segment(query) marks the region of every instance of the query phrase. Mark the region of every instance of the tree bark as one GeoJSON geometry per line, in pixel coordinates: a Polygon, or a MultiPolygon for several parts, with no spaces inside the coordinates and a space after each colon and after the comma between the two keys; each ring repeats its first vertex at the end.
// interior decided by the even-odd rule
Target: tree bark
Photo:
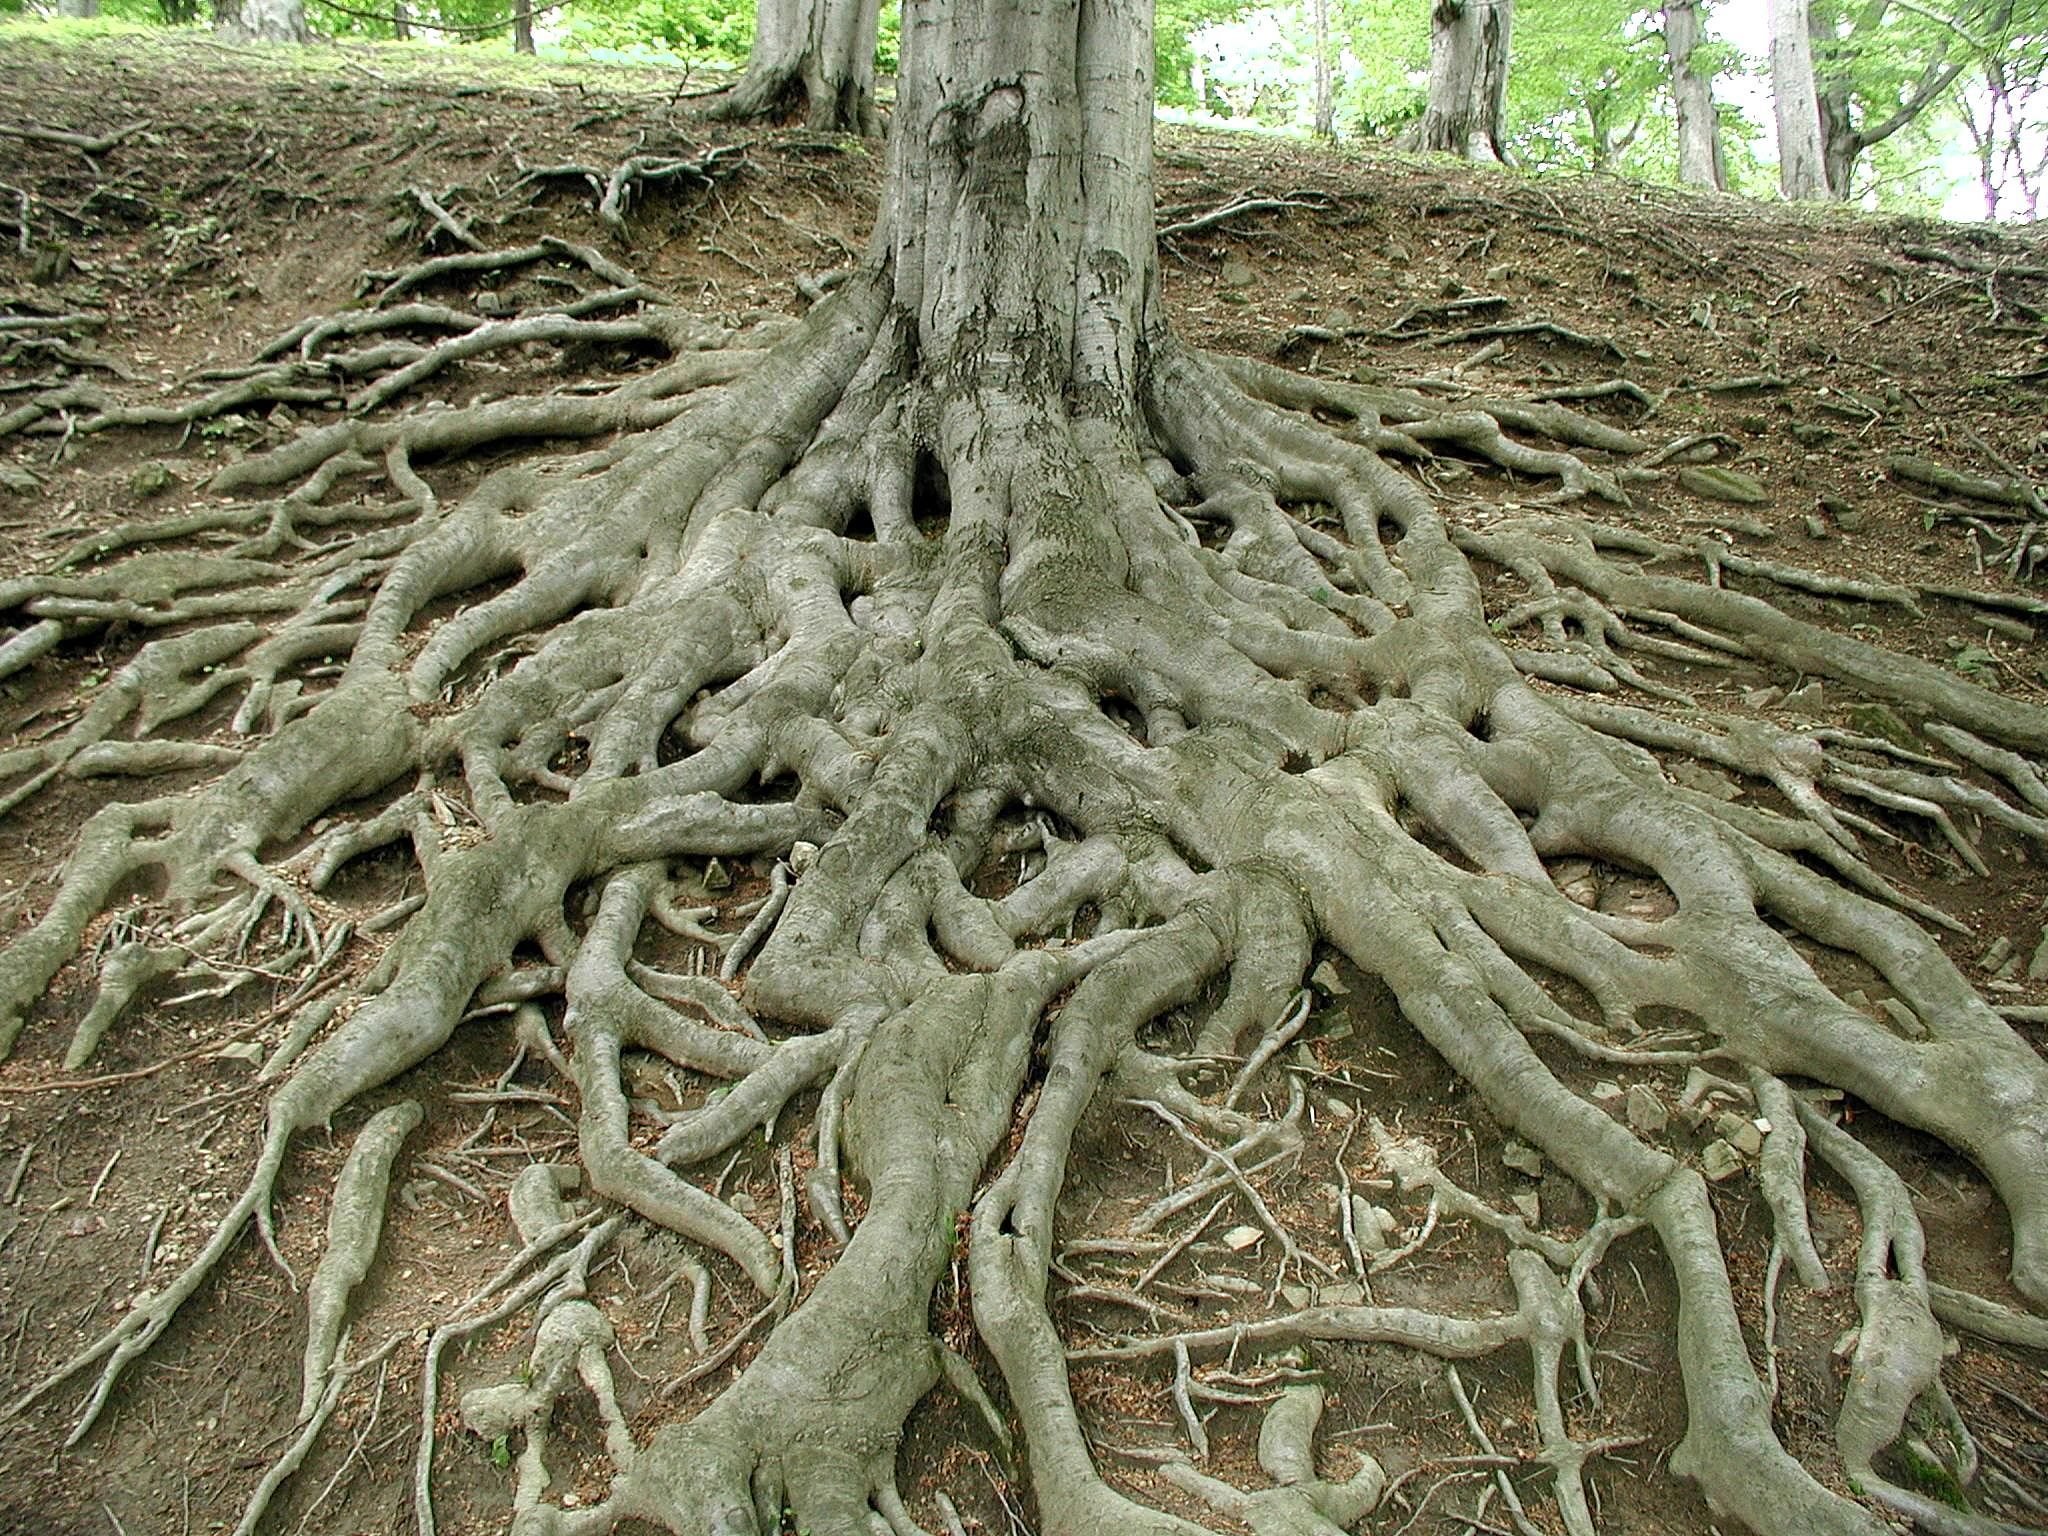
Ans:
{"type": "Polygon", "coordinates": [[[1676,111],[1680,181],[1687,185],[1726,190],[1725,167],[1717,114],[1713,99],[1711,77],[1694,69],[1694,55],[1702,36],[1697,0],[1669,0],[1663,9],[1665,41],[1676,111]]]}
{"type": "Polygon", "coordinates": [[[715,113],[726,118],[783,118],[800,114],[808,127],[817,131],[879,135],[882,123],[874,99],[874,62],[881,0],[757,0],[755,40],[746,72],[715,113]]]}
{"type": "Polygon", "coordinates": [[[532,0],[514,0],[513,21],[514,50],[517,54],[534,55],[536,50],[533,28],[532,0]]]}
{"type": "Polygon", "coordinates": [[[78,19],[97,17],[100,13],[99,0],[58,0],[57,13],[60,17],[78,19]]]}
{"type": "Polygon", "coordinates": [[[1808,0],[1772,0],[1769,9],[1773,106],[1777,132],[1781,192],[1790,200],[1820,200],[1829,194],[1810,41],[1808,0]]]}
{"type": "Polygon", "coordinates": [[[303,0],[214,0],[215,31],[221,36],[237,42],[275,42],[304,44],[313,40],[305,18],[303,0]]]}
{"type": "Polygon", "coordinates": [[[411,40],[410,14],[405,0],[393,0],[392,19],[394,38],[398,40],[411,40]]]}
{"type": "Polygon", "coordinates": [[[1416,138],[1416,148],[1453,153],[1465,158],[1505,160],[1503,120],[1514,0],[1438,0],[1432,11],[1431,68],[1426,110],[1416,138]]]}

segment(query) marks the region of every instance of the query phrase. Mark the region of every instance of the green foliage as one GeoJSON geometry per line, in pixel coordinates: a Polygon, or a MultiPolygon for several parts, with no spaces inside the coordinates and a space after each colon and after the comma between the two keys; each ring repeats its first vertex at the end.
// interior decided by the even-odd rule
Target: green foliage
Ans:
{"type": "Polygon", "coordinates": [[[1668,69],[1657,15],[1628,0],[1524,0],[1516,7],[1508,87],[1508,133],[1511,154],[1532,168],[1592,170],[1648,169],[1624,161],[1658,108],[1668,69]]]}
{"type": "Polygon", "coordinates": [[[574,0],[564,45],[573,50],[632,55],[658,52],[725,67],[743,66],[752,43],[755,7],[746,0],[574,0]]]}

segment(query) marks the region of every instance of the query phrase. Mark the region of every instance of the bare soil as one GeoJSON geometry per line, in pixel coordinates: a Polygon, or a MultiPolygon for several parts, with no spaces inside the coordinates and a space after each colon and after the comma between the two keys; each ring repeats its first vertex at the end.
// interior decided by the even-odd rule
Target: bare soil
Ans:
{"type": "MultiPolygon", "coordinates": [[[[1636,486],[1615,522],[1845,576],[2029,594],[1986,557],[2017,514],[1901,482],[1886,466],[1896,454],[2048,484],[2048,241],[2037,235],[1774,207],[1599,179],[1550,180],[1263,138],[1161,131],[1162,225],[1251,197],[1287,201],[1166,242],[1166,301],[1196,343],[1371,382],[1449,378],[1498,396],[1625,379],[1637,388],[1580,404],[1653,442],[1718,432],[1765,500],[1738,508],[1667,479],[1636,486]],[[1571,333],[1516,333],[1487,361],[1460,328],[1546,321],[1571,333]]],[[[416,261],[433,230],[409,189],[428,190],[493,247],[552,233],[598,245],[686,306],[725,323],[804,308],[797,282],[843,267],[862,247],[882,173],[878,145],[707,125],[670,79],[618,69],[482,71],[460,53],[357,49],[265,54],[178,35],[54,43],[19,25],[0,30],[0,122],[96,134],[145,125],[104,153],[5,137],[3,182],[27,194],[27,236],[0,249],[0,313],[105,315],[83,364],[0,334],[0,403],[81,365],[123,399],[183,398],[304,315],[347,306],[362,272],[416,261]],[[634,208],[621,246],[574,186],[519,186],[524,166],[744,145],[740,174],[713,186],[670,185],[634,208]]],[[[65,970],[0,1076],[0,1397],[38,1378],[188,1254],[241,1183],[262,1110],[249,1062],[216,1054],[231,1039],[273,1040],[282,985],[260,975],[227,997],[172,1006],[170,983],[146,993],[81,1081],[57,1065],[94,982],[85,961],[65,970]]],[[[123,1384],[118,1410],[76,1450],[61,1453],[65,1397],[0,1435],[0,1530],[178,1532],[225,1529],[292,1430],[303,1303],[252,1242],[123,1384]]],[[[571,1146],[571,1117],[550,1092],[489,1106],[452,1097],[496,1084],[513,1046],[490,1019],[357,1114],[410,1095],[428,1106],[357,1318],[361,1338],[410,1332],[376,1391],[357,1394],[271,1514],[268,1529],[382,1532],[409,1526],[421,1342],[516,1246],[497,1182],[423,1172],[466,1138],[513,1173],[527,1155],[571,1146]]],[[[1500,1127],[1362,976],[1339,964],[1293,1059],[1315,1122],[1301,1159],[1261,1179],[1275,1210],[1337,1263],[1334,1164],[1369,1115],[1432,1140],[1461,1184],[1498,1203],[1535,1193],[1547,1224],[1583,1226],[1591,1203],[1563,1177],[1508,1168],[1500,1127]]],[[[83,533],[199,504],[206,475],[319,413],[282,409],[176,431],[0,438],[0,458],[40,483],[0,497],[0,575],[39,569],[83,533]]],[[[1589,1432],[1640,1438],[1590,1474],[1608,1530],[1704,1536],[1713,1518],[1662,1466],[1683,1431],[1668,1279],[1647,1237],[1618,1247],[1592,1313],[1604,1401],[1572,1405],[1589,1432]]],[[[1466,1532],[1483,1476],[1451,1460],[1476,1450],[1436,1363],[1378,1347],[1319,1355],[1335,1386],[1324,1443],[1367,1447],[1407,1482],[1373,1529],[1466,1532]]],[[[1944,943],[1996,1003],[2048,1004],[2048,983],[2028,976],[2048,906],[2043,854],[1994,827],[1972,828],[1994,874],[1977,877],[1910,837],[1875,860],[1886,875],[1964,918],[1972,932],[1944,943]],[[2018,962],[1977,965],[2001,938],[2018,962]]],[[[2048,702],[2042,619],[1929,599],[1918,610],[1813,597],[1792,608],[2048,702]]],[[[2009,1233],[1981,1175],[1934,1142],[1856,1113],[1858,1128],[1909,1180],[1930,1235],[1934,1278],[2005,1300],[2009,1233]]],[[[677,1306],[652,1299],[675,1269],[675,1245],[643,1234],[617,1245],[594,1285],[620,1323],[621,1396],[640,1429],[690,1408],[715,1382],[661,1391],[690,1361],[677,1306]]],[[[970,1415],[941,1391],[913,1417],[900,1463],[912,1513],[937,1526],[932,1494],[947,1491],[973,1531],[1029,1530],[1029,1489],[970,1415]]],[[[1855,1320],[1845,1287],[1813,1297],[1789,1282],[1780,1293],[1778,1426],[1792,1452],[1830,1480],[1840,1338],[1855,1320]]],[[[530,1340],[513,1322],[449,1356],[435,1488],[444,1532],[502,1528],[512,1474],[452,1414],[461,1390],[516,1374],[530,1340]]],[[[2042,1359],[1965,1339],[1946,1380],[1995,1464],[2048,1498],[2042,1359]]],[[[1097,1116],[1066,1198],[1073,1227],[1111,1230],[1189,1160],[1164,1127],[1121,1110],[1097,1116]]],[[[66,779],[0,824],[0,929],[33,921],[79,821],[132,783],[66,779]]],[[[1165,1373],[1094,1370],[1075,1383],[1107,1473],[1168,1504],[1181,1497],[1122,1449],[1180,1443],[1165,1373]]],[[[1453,1222],[1375,1284],[1380,1299],[1468,1315],[1512,1305],[1499,1238],[1453,1222]]],[[[137,641],[114,632],[0,682],[0,733],[21,742],[67,725],[137,641]]],[[[1787,701],[1800,680],[1741,670],[1681,681],[1717,709],[1854,729],[1859,699],[1843,689],[1787,701]]],[[[642,366],[640,357],[535,350],[444,375],[429,390],[455,402],[642,366]]],[[[279,1215],[285,1257],[304,1275],[317,1255],[343,1139],[296,1155],[279,1215]]],[[[1533,1448],[1526,1360],[1514,1351],[1463,1372],[1499,1450],[1533,1448]]],[[[1717,1206],[1747,1316],[1756,1317],[1770,1225],[1744,1176],[1717,1186],[1717,1206]]],[[[1450,458],[1420,469],[1457,515],[1483,521],[1548,489],[1450,458]]],[[[402,896],[406,864],[363,859],[327,894],[332,911],[368,914],[402,896]]],[[[1257,1409],[1222,1407],[1211,1424],[1215,1475],[1252,1482],[1257,1409]]],[[[1855,1204],[1824,1179],[1814,1214],[1823,1255],[1839,1279],[1854,1269],[1855,1204]]],[[[757,1144],[720,1175],[722,1193],[776,1200],[771,1154],[757,1144]]],[[[588,1405],[559,1419],[561,1477],[602,1438],[588,1405]]],[[[1202,1274],[1273,1282],[1258,1245],[1207,1253],[1202,1274]]],[[[1131,1324],[1117,1309],[1082,1301],[1060,1312],[1072,1342],[1131,1324]]],[[[711,1332],[721,1338],[750,1307],[735,1272],[720,1271],[711,1332]]],[[[1232,1291],[1158,1299],[1201,1322],[1231,1315],[1232,1291]]],[[[1655,899],[1623,871],[1587,868],[1600,899],[1655,899]]],[[[1693,1154],[1710,1138],[1675,1116],[1662,1138],[1693,1154]]],[[[1072,1284],[1128,1271],[1085,1255],[1070,1262],[1072,1284]]],[[[1637,1079],[1674,1104],[1684,1084],[1676,1070],[1637,1079]]],[[[725,906],[758,892],[765,870],[740,869],[725,906]]],[[[1561,1055],[1552,1066],[1590,1092],[1601,1075],[1561,1055]]],[[[640,1092],[672,1106],[680,1090],[650,1069],[640,1092]]],[[[187,722],[195,740],[226,731],[224,708],[187,722]]],[[[376,937],[348,952],[352,975],[375,966],[376,937]]],[[[1409,1230],[1421,1209],[1369,1188],[1409,1230]]],[[[1541,1474],[1517,1474],[1542,1525],[1541,1474]]],[[[576,1492],[599,1498],[596,1454],[576,1492]]]]}

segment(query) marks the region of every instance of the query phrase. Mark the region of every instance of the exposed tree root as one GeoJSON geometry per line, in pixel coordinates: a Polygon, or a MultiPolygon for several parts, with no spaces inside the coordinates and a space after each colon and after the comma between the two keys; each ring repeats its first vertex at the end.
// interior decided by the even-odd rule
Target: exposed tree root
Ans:
{"type": "MultiPolygon", "coordinates": [[[[404,297],[427,285],[560,256],[561,244],[447,257],[386,279],[376,305],[293,329],[235,398],[276,399],[305,366],[362,378],[361,415],[462,357],[529,340],[653,341],[674,359],[613,389],[322,425],[217,477],[222,495],[296,485],[284,498],[114,530],[1,593],[41,645],[122,622],[152,637],[65,733],[5,755],[11,810],[64,772],[214,771],[200,789],[110,805],[89,820],[42,919],[0,956],[0,1051],[142,876],[162,881],[108,949],[72,1066],[148,979],[252,956],[317,974],[347,942],[320,892],[348,862],[387,845],[409,850],[426,893],[343,1021],[319,998],[280,1023],[263,1139],[246,1188],[184,1271],[13,1403],[17,1413],[97,1367],[72,1442],[252,1223],[270,1240],[273,1195],[296,1140],[434,1055],[477,1009],[514,1010],[520,1054],[487,1103],[529,1063],[573,1091],[576,1170],[536,1162],[511,1187],[522,1253],[428,1342],[415,1508],[429,1532],[440,1367],[448,1343],[532,1306],[539,1318],[526,1378],[463,1393],[462,1421],[519,1449],[513,1528],[577,1534],[635,1518],[678,1532],[915,1530],[896,1488],[895,1447],[910,1409],[940,1381],[999,1418],[972,1371],[932,1333],[933,1298],[958,1270],[1026,1452],[1041,1531],[1192,1533],[1198,1505],[1277,1536],[1329,1536],[1378,1504],[1385,1481],[1371,1457],[1318,1471],[1319,1384],[1285,1380],[1257,1438],[1270,1488],[1238,1489],[1155,1447],[1189,1514],[1146,1509],[1102,1480],[1068,1380],[1069,1360],[1167,1361],[1191,1436],[1210,1355],[1302,1340],[1393,1343],[1454,1359],[1528,1348],[1540,1460],[1566,1531],[1589,1536],[1588,1460],[1617,1446],[1571,1421],[1599,1403],[1580,1296],[1613,1242],[1654,1231],[1676,1286],[1688,1429],[1670,1464],[1755,1531],[1875,1536],[1880,1517],[1819,1483],[1776,1440],[1700,1172],[1579,1093],[1555,1056],[1726,1072],[1694,1097],[1753,1098],[1770,1129],[1754,1153],[1780,1246],[1808,1286],[1828,1283],[1803,1215],[1807,1147],[1849,1179],[1864,1213],[1860,1341],[1837,1432],[1845,1467],[1878,1504],[1947,1532],[1999,1528],[1926,1502],[1881,1472],[1914,1398],[1940,1395],[1941,1319],[2036,1343],[2040,1319],[1931,1287],[1897,1178],[1782,1080],[1829,1083],[1973,1157],[2006,1205],[2020,1295],[2048,1307],[2048,1071],[1912,920],[1954,921],[1874,870],[1864,848],[1923,822],[1974,863],[1961,812],[2048,841],[2048,716],[1937,669],[1796,621],[1753,593],[1779,586],[1894,606],[1912,597],[1557,515],[1455,529],[1383,454],[1461,453],[1619,503],[1612,465],[1645,445],[1557,405],[1364,390],[1190,352],[1164,331],[1146,277],[1085,268],[1126,326],[1083,304],[1060,373],[894,246],[780,338],[709,335],[657,310],[613,322],[565,311],[501,322],[404,297]],[[1460,1189],[1424,1142],[1372,1125],[1373,1164],[1438,1220],[1471,1222],[1506,1240],[1514,1312],[1449,1317],[1372,1302],[1363,1282],[1403,1256],[1344,1176],[1340,1224],[1290,1231],[1255,1181],[1301,1144],[1301,1093],[1278,1120],[1258,1104],[1311,1002],[1303,982],[1321,944],[1387,985],[1408,1021],[1509,1127],[1593,1196],[1599,1219],[1568,1236],[1460,1189]],[[1070,1347],[1054,1323],[1055,1213],[1084,1113],[1110,1098],[1139,1106],[1198,1161],[1184,1185],[1093,1249],[1143,1266],[1074,1296],[1151,1330],[1070,1347]],[[702,1408],[636,1444],[619,1409],[591,1261],[633,1219],[688,1241],[694,1362],[670,1396],[760,1347],[702,1408]],[[1934,750],[1665,713],[1587,694],[1683,700],[1682,670],[1735,660],[1838,679],[1924,720],[1934,750]],[[1165,1289],[1221,1210],[1236,1208],[1272,1240],[1236,1316],[1181,1328],[1165,1289]],[[594,1507],[549,1502],[551,1415],[577,1381],[595,1400],[612,1482],[594,1507]],[[604,442],[507,471],[444,507],[419,465],[515,438],[604,442]],[[702,1173],[759,1130],[785,1139],[773,1222],[737,1210],[702,1173]],[[743,931],[715,931],[688,886],[699,861],[752,859],[771,884],[743,931]],[[1668,901],[1639,910],[1584,907],[1552,878],[1567,857],[1633,870],[1668,901]],[[1803,944],[1859,956],[1897,993],[1885,1020],[1848,1005],[1814,973],[1803,944]],[[1675,788],[1657,754],[1714,764],[1783,796],[1782,813],[1675,788]],[[746,1321],[710,1347],[708,1260],[750,1284],[746,1321]],[[233,761],[158,732],[233,697],[233,761]],[[320,349],[404,327],[453,334],[358,367],[320,349]],[[1357,1280],[1363,1300],[1267,1310],[1295,1272],[1357,1280]],[[668,1108],[635,1094],[637,1058],[721,1091],[668,1108]],[[1185,1055],[1139,1045],[1148,1024],[1185,1005],[1198,1015],[1185,1055]],[[383,476],[382,507],[328,505],[339,480],[383,476]],[[656,929],[700,946],[687,974],[654,961],[656,929]],[[838,1250],[822,1273],[799,1266],[801,1221],[838,1250]],[[226,555],[159,546],[207,534],[239,539],[226,555]],[[1568,1414],[1557,1381],[1569,1349],[1584,1399],[1568,1414]],[[1646,1032],[1649,1009],[1684,1016],[1682,1036],[1646,1032]],[[1515,590],[1487,612],[1477,566],[1515,590]]],[[[300,1414],[306,1446],[362,1366],[344,1363],[349,1297],[377,1260],[387,1187],[419,1108],[399,1103],[356,1131],[310,1291],[300,1414]]],[[[637,285],[593,256],[589,314],[639,302],[637,285]]],[[[1009,281],[1003,230],[970,223],[994,287],[1009,281]]],[[[1006,98],[995,97],[961,155],[999,152],[1006,98]]],[[[108,408],[76,429],[157,418],[108,408]]]]}

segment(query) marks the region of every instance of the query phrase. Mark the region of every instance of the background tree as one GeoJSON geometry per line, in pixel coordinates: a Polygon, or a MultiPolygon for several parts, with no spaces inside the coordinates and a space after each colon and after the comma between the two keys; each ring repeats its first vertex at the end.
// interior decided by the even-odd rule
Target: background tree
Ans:
{"type": "Polygon", "coordinates": [[[1829,195],[1841,201],[1853,195],[1858,161],[1871,149],[1886,142],[1946,97],[1950,88],[1991,42],[1972,44],[1973,28],[1981,28],[1987,40],[2003,33],[2012,9],[2006,0],[1964,5],[1953,13],[1868,0],[1859,5],[1823,0],[1809,11],[1825,174],[1829,195]]]}
{"type": "Polygon", "coordinates": [[[1436,0],[1431,10],[1430,67],[1427,101],[1415,142],[1419,148],[1452,153],[1467,158],[1505,158],[1504,116],[1514,9],[1513,0],[1436,0]]]}
{"type": "Polygon", "coordinates": [[[874,99],[875,62],[881,0],[758,0],[752,49],[744,75],[718,109],[722,115],[735,118],[801,116],[808,126],[820,131],[878,135],[881,120],[874,99]]]}
{"type": "Polygon", "coordinates": [[[1769,11],[1771,93],[1776,130],[1780,188],[1784,196],[1795,201],[1822,199],[1829,196],[1810,39],[1809,0],[1771,0],[1769,11]]]}
{"type": "Polygon", "coordinates": [[[1977,157],[1986,217],[2041,218],[2044,190],[2048,190],[2048,7],[2037,3],[2016,12],[2002,37],[1975,39],[1981,63],[1979,74],[1965,77],[1955,92],[1956,111],[1977,157]]]}
{"type": "Polygon", "coordinates": [[[1700,67],[1704,61],[1699,0],[1670,0],[1662,7],[1663,29],[1678,138],[1678,172],[1681,183],[1725,191],[1727,183],[1718,114],[1714,104],[1711,71],[1700,67]]]}

